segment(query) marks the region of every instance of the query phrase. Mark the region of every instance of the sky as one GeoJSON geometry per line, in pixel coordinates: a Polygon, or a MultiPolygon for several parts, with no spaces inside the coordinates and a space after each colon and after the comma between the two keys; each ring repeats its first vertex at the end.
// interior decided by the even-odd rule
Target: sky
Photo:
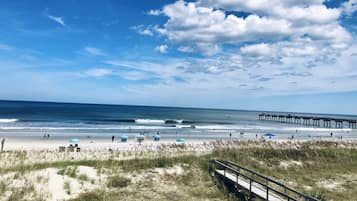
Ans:
{"type": "Polygon", "coordinates": [[[36,0],[2,0],[0,9],[0,99],[9,100],[22,100],[68,102],[171,106],[286,111],[357,114],[357,0],[221,0],[198,0],[194,1],[170,0],[141,1],[137,0],[61,0],[56,1],[36,0]]]}

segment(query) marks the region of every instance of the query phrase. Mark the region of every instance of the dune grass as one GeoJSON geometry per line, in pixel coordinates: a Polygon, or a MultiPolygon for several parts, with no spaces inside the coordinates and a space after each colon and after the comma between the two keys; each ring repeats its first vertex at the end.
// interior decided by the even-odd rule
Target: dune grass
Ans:
{"type": "Polygon", "coordinates": [[[281,181],[298,190],[322,199],[329,200],[354,200],[357,192],[357,149],[341,148],[335,148],[333,147],[317,149],[308,147],[304,147],[297,149],[278,149],[264,148],[254,149],[250,148],[246,149],[223,149],[215,150],[212,154],[213,157],[225,160],[229,160],[281,181]]]}
{"type": "MultiPolygon", "coordinates": [[[[72,201],[89,200],[104,200],[108,201],[115,200],[235,200],[230,194],[222,188],[218,188],[217,182],[209,175],[210,160],[215,158],[232,161],[280,181],[296,189],[324,200],[337,200],[354,201],[357,190],[357,148],[342,148],[333,143],[315,142],[303,143],[298,146],[279,147],[265,146],[244,146],[240,144],[236,146],[216,146],[212,153],[201,155],[191,154],[176,156],[159,155],[151,158],[136,158],[128,160],[85,160],[27,164],[23,163],[10,168],[0,168],[0,175],[8,173],[15,172],[19,179],[23,173],[49,168],[58,168],[60,174],[83,180],[88,179],[76,174],[76,166],[91,166],[99,171],[108,170],[110,174],[104,185],[94,191],[82,192],[72,201]],[[150,173],[156,168],[167,169],[179,165],[185,170],[183,174],[165,174],[157,176],[157,173],[150,173]],[[134,177],[141,174],[140,179],[134,177]]],[[[34,189],[20,189],[12,195],[20,197],[34,189]]],[[[0,193],[6,192],[6,187],[4,182],[0,182],[0,193]]],[[[18,157],[25,157],[21,152],[18,157]]]]}

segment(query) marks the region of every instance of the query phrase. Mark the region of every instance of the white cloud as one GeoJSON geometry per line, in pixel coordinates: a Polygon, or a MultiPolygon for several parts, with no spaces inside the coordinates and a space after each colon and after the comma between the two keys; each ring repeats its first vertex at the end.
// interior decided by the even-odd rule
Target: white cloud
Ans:
{"type": "MultiPolygon", "coordinates": [[[[289,46],[299,40],[307,38],[311,40],[309,51],[316,50],[322,46],[330,52],[339,52],[347,48],[352,38],[350,33],[340,25],[339,18],[341,10],[337,8],[328,8],[323,4],[323,0],[289,0],[285,1],[275,0],[255,0],[251,1],[239,0],[202,0],[195,2],[187,2],[180,0],[174,3],[164,6],[161,13],[169,18],[163,26],[146,26],[144,30],[149,29],[151,34],[158,33],[165,36],[172,42],[178,45],[178,50],[184,52],[198,52],[209,56],[221,52],[226,44],[230,45],[231,49],[235,46],[239,48],[242,44],[248,43],[251,44],[267,43],[271,48],[278,47],[280,52],[283,48],[282,45],[285,44],[289,46]],[[242,11],[250,14],[246,17],[241,17],[231,14],[227,14],[227,11],[242,11]],[[280,45],[273,45],[276,43],[280,45]]],[[[302,55],[296,51],[287,46],[286,53],[279,56],[285,56],[294,55],[293,52],[302,55]]]]}
{"type": "Polygon", "coordinates": [[[157,16],[162,14],[162,11],[160,10],[150,10],[146,13],[149,15],[157,16]]]}
{"type": "Polygon", "coordinates": [[[101,77],[109,75],[110,75],[114,72],[110,69],[98,68],[92,68],[94,69],[90,69],[85,72],[84,75],[90,77],[101,77]]]}
{"type": "Polygon", "coordinates": [[[137,26],[132,26],[131,29],[142,35],[152,36],[155,34],[152,31],[152,26],[139,25],[137,26]]]}
{"type": "MultiPolygon", "coordinates": [[[[333,63],[318,63],[312,68],[308,66],[304,65],[304,61],[300,59],[301,52],[296,52],[292,49],[286,50],[290,54],[294,54],[294,57],[287,57],[282,60],[283,65],[262,61],[261,66],[254,66],[248,67],[246,64],[247,60],[242,56],[238,56],[232,53],[224,56],[217,56],[201,59],[197,58],[185,59],[185,62],[179,61],[171,63],[161,64],[159,60],[157,63],[144,63],[142,62],[132,63],[128,66],[133,66],[157,73],[163,81],[156,84],[145,84],[137,86],[127,86],[131,89],[138,92],[141,97],[150,97],[153,93],[156,97],[163,93],[168,97],[177,98],[176,93],[187,96],[205,98],[209,99],[213,95],[223,97],[229,97],[232,99],[242,97],[284,95],[317,93],[338,92],[357,90],[357,74],[354,69],[353,63],[357,62],[357,57],[351,56],[352,53],[357,51],[357,46],[354,45],[340,55],[340,59],[333,63]],[[176,82],[170,79],[173,76],[182,78],[186,82],[176,82]]],[[[256,50],[265,49],[264,44],[251,49],[256,50]]]]}
{"type": "Polygon", "coordinates": [[[43,15],[47,17],[49,19],[59,24],[60,24],[60,25],[65,27],[66,25],[62,17],[54,16],[49,14],[48,10],[50,9],[46,8],[43,12],[43,15]]]}
{"type": "Polygon", "coordinates": [[[255,56],[267,56],[272,54],[272,51],[268,44],[263,43],[261,44],[247,45],[241,48],[240,49],[240,50],[243,54],[255,56]]]}
{"type": "Polygon", "coordinates": [[[161,45],[154,48],[155,51],[157,51],[161,53],[167,53],[168,46],[165,44],[166,45],[161,45]]]}
{"type": "Polygon", "coordinates": [[[62,17],[58,17],[50,15],[47,15],[47,17],[55,22],[56,22],[61,25],[63,26],[67,26],[66,25],[62,17]]]}
{"type": "Polygon", "coordinates": [[[208,6],[216,8],[221,8],[227,10],[238,11],[242,11],[246,12],[255,13],[261,16],[271,16],[271,17],[288,19],[294,21],[299,21],[317,23],[324,23],[332,21],[338,19],[340,12],[338,9],[329,9],[323,4],[324,0],[289,0],[285,1],[277,0],[254,0],[250,1],[240,0],[232,0],[228,1],[224,0],[202,0],[197,4],[203,6],[208,6]]]}
{"type": "Polygon", "coordinates": [[[345,2],[344,2],[341,7],[342,12],[348,16],[350,16],[355,12],[357,11],[357,0],[349,0],[345,2]]]}
{"type": "Polygon", "coordinates": [[[97,48],[91,47],[85,47],[84,50],[86,53],[97,56],[104,55],[103,51],[97,48]]]}

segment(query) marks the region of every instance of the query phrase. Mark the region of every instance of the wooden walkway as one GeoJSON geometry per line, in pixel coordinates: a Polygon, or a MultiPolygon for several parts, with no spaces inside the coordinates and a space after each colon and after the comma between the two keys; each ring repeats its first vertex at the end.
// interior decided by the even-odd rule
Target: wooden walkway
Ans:
{"type": "Polygon", "coordinates": [[[305,195],[278,182],[272,179],[231,162],[228,161],[214,160],[214,170],[216,175],[235,185],[236,188],[246,190],[249,194],[249,199],[252,199],[253,197],[257,197],[264,200],[273,201],[318,201],[318,200],[310,196],[305,195]]]}

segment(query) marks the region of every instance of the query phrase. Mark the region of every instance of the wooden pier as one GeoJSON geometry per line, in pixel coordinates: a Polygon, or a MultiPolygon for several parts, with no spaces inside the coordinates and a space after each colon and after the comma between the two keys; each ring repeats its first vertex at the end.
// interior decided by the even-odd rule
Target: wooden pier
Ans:
{"type": "Polygon", "coordinates": [[[248,193],[248,200],[252,200],[255,198],[257,198],[269,201],[318,201],[317,199],[299,192],[281,183],[270,178],[231,162],[227,161],[217,160],[212,160],[215,175],[229,183],[231,183],[236,189],[240,191],[244,191],[248,193]]]}
{"type": "Polygon", "coordinates": [[[287,114],[288,115],[282,114],[260,113],[258,116],[259,120],[271,121],[275,121],[283,123],[296,124],[301,124],[309,126],[319,127],[332,128],[333,125],[336,128],[343,128],[348,125],[348,128],[356,129],[357,127],[357,120],[355,119],[350,119],[334,118],[324,117],[306,116],[302,116],[287,114]]]}

